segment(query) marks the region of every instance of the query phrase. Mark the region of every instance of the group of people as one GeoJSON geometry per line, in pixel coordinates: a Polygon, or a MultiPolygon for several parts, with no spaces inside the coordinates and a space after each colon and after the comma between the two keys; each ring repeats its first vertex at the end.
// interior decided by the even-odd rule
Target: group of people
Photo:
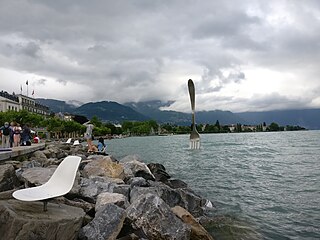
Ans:
{"type": "Polygon", "coordinates": [[[3,126],[0,128],[0,132],[2,141],[2,148],[7,148],[16,147],[22,145],[27,145],[25,146],[31,145],[31,131],[27,123],[22,128],[19,123],[15,122],[11,122],[11,125],[7,122],[5,122],[3,126]]]}

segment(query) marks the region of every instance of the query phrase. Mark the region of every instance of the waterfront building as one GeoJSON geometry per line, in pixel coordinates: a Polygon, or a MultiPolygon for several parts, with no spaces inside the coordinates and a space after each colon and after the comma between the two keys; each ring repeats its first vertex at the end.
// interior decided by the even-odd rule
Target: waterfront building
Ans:
{"type": "Polygon", "coordinates": [[[25,110],[29,112],[47,116],[48,115],[50,114],[50,108],[46,106],[39,103],[33,98],[26,96],[22,94],[10,94],[4,91],[0,91],[0,110],[1,112],[14,111],[18,111],[25,110]]]}
{"type": "Polygon", "coordinates": [[[19,101],[17,96],[9,94],[9,93],[1,91],[0,94],[0,110],[1,112],[12,111],[18,111],[20,110],[20,106],[19,101]]]}

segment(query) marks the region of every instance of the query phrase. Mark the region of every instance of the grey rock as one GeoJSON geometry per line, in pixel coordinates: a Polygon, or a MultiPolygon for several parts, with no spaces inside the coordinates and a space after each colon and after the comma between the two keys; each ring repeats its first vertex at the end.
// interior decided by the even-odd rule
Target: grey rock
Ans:
{"type": "Polygon", "coordinates": [[[20,177],[21,177],[20,181],[22,181],[26,187],[30,187],[37,186],[41,185],[45,183],[49,180],[51,176],[54,172],[56,168],[56,166],[49,168],[35,167],[26,169],[22,172],[20,177]]]}
{"type": "Polygon", "coordinates": [[[175,189],[180,188],[188,188],[187,182],[186,184],[184,181],[183,181],[179,179],[169,179],[167,185],[170,186],[170,187],[175,189]]]}
{"type": "Polygon", "coordinates": [[[163,184],[159,184],[156,186],[152,186],[147,188],[143,187],[135,187],[131,189],[130,196],[130,202],[132,203],[138,199],[141,195],[145,195],[149,193],[159,196],[164,202],[171,207],[173,207],[177,205],[184,205],[182,198],[178,192],[174,190],[163,184]]]}
{"type": "Polygon", "coordinates": [[[135,187],[131,189],[130,194],[130,199],[129,197],[131,203],[135,201],[140,195],[144,195],[150,193],[157,195],[171,207],[180,206],[188,210],[193,216],[197,217],[203,215],[204,211],[203,208],[207,200],[194,193],[191,189],[187,188],[183,189],[173,189],[163,183],[159,182],[150,182],[151,187],[146,188],[144,187],[135,187]]]}
{"type": "Polygon", "coordinates": [[[98,158],[94,160],[93,160],[86,165],[83,170],[83,174],[85,177],[96,176],[124,179],[124,171],[123,166],[117,163],[113,162],[111,158],[109,156],[105,156],[102,158],[98,158]]]}
{"type": "Polygon", "coordinates": [[[12,189],[16,186],[19,186],[19,181],[16,175],[13,165],[9,164],[5,164],[0,166],[0,192],[12,189]]]}
{"type": "Polygon", "coordinates": [[[43,163],[40,162],[36,159],[34,159],[30,158],[29,161],[25,161],[22,163],[22,167],[23,169],[27,168],[42,167],[43,167],[43,163]]]}
{"type": "Polygon", "coordinates": [[[131,220],[133,226],[137,229],[141,228],[149,239],[166,240],[173,240],[180,239],[178,240],[190,239],[190,227],[185,224],[178,218],[175,215],[171,210],[169,206],[159,197],[153,194],[149,194],[145,195],[142,195],[127,208],[127,218],[131,220]]]}
{"type": "Polygon", "coordinates": [[[72,206],[79,208],[81,208],[87,213],[91,211],[95,212],[94,211],[95,205],[92,203],[90,203],[78,198],[73,198],[72,200],[68,199],[67,198],[62,196],[63,197],[58,197],[51,200],[50,202],[52,202],[60,204],[62,203],[67,205],[72,206]]]}
{"type": "Polygon", "coordinates": [[[46,155],[43,153],[44,152],[39,150],[34,152],[33,152],[31,156],[32,157],[34,157],[40,159],[47,159],[46,155]]]}
{"type": "Polygon", "coordinates": [[[16,192],[16,189],[11,189],[6,191],[0,192],[0,200],[14,199],[13,198],[13,196],[12,195],[15,190],[16,192]]]}
{"type": "Polygon", "coordinates": [[[113,191],[111,192],[116,193],[122,194],[127,197],[128,200],[130,196],[130,194],[129,196],[130,190],[130,185],[124,184],[118,185],[120,184],[116,184],[115,186],[114,184],[113,191]]]}
{"type": "Polygon", "coordinates": [[[139,155],[134,154],[132,155],[128,155],[121,159],[120,158],[120,163],[124,163],[133,161],[137,161],[142,162],[142,161],[139,155]]]}
{"type": "Polygon", "coordinates": [[[48,159],[51,158],[56,158],[56,154],[51,150],[50,149],[46,149],[42,151],[48,159]]]}
{"type": "Polygon", "coordinates": [[[175,206],[177,207],[172,208],[172,210],[184,223],[188,224],[191,228],[191,239],[194,240],[214,240],[213,238],[205,229],[188,211],[183,208],[179,206],[175,206]]]}
{"type": "Polygon", "coordinates": [[[129,203],[127,197],[122,194],[115,193],[103,192],[104,193],[100,193],[97,197],[97,202],[96,200],[95,208],[96,212],[97,212],[104,208],[105,205],[112,203],[124,209],[129,206],[129,203]]]}
{"type": "Polygon", "coordinates": [[[192,190],[188,188],[183,188],[185,189],[176,189],[176,190],[180,195],[183,201],[181,202],[184,204],[180,204],[178,205],[189,211],[194,217],[198,217],[203,215],[204,213],[204,207],[207,201],[207,200],[201,197],[192,190]]]}
{"type": "Polygon", "coordinates": [[[40,202],[25,202],[14,200],[9,200],[7,201],[0,201],[0,233],[1,239],[32,240],[32,239],[43,240],[53,240],[57,239],[62,240],[73,240],[77,239],[77,234],[81,227],[83,219],[85,215],[84,211],[80,208],[73,207],[62,204],[56,204],[48,203],[48,212],[43,212],[43,204],[40,202]]]}
{"type": "Polygon", "coordinates": [[[150,170],[154,176],[156,181],[167,182],[171,177],[166,171],[165,167],[161,164],[157,163],[150,163],[147,165],[150,170]]]}
{"type": "MultiPolygon", "coordinates": [[[[51,166],[47,168],[37,167],[26,169],[21,173],[18,174],[20,181],[24,183],[25,187],[30,187],[42,185],[46,183],[50,178],[56,169],[58,167],[55,165],[51,165],[51,166]]],[[[80,175],[81,174],[77,172],[76,178],[74,182],[74,184],[70,192],[70,193],[75,194],[79,192],[80,188],[79,181],[80,175]]]]}
{"type": "Polygon", "coordinates": [[[57,158],[57,154],[61,151],[62,151],[58,146],[51,144],[52,145],[48,145],[44,151],[43,149],[43,152],[46,156],[48,158],[57,158]]]}
{"type": "Polygon", "coordinates": [[[131,189],[136,186],[139,187],[149,187],[150,185],[148,181],[142,177],[133,177],[135,178],[131,178],[128,182],[129,185],[130,183],[130,187],[131,189]]]}
{"type": "Polygon", "coordinates": [[[147,178],[153,180],[155,179],[150,170],[145,163],[140,162],[136,160],[134,160],[127,162],[127,161],[122,163],[120,160],[120,164],[123,166],[124,170],[125,179],[129,179],[135,177],[143,177],[147,179],[147,178]]]}
{"type": "Polygon", "coordinates": [[[47,159],[44,154],[44,157],[31,157],[30,156],[29,161],[35,162],[35,165],[37,165],[41,167],[45,167],[49,165],[48,163],[48,159],[47,159]]]}
{"type": "Polygon", "coordinates": [[[81,178],[81,182],[80,185],[81,187],[79,193],[80,194],[82,198],[91,203],[95,203],[98,195],[103,192],[113,192],[113,187],[114,189],[115,184],[106,180],[102,178],[95,178],[91,179],[85,178],[81,178]]]}
{"type": "Polygon", "coordinates": [[[94,219],[80,230],[79,237],[80,240],[94,240],[98,239],[105,240],[115,240],[122,228],[124,220],[125,220],[126,214],[125,210],[113,204],[107,204],[102,210],[97,213],[94,219]]]}

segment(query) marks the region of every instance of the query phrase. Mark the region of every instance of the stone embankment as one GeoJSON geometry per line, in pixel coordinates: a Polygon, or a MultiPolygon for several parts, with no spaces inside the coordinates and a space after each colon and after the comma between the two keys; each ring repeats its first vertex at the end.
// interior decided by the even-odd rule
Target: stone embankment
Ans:
{"type": "Polygon", "coordinates": [[[145,164],[135,155],[126,157],[118,161],[111,156],[93,155],[88,155],[82,145],[74,146],[57,143],[47,143],[45,150],[35,152],[26,157],[5,162],[0,167],[0,233],[1,239],[58,239],[62,240],[81,239],[118,239],[122,240],[133,239],[164,239],[168,240],[191,239],[214,239],[199,222],[200,218],[205,218],[207,200],[198,195],[183,181],[171,178],[163,165],[157,163],[145,164]],[[81,157],[82,161],[72,190],[65,196],[50,200],[48,204],[48,211],[44,212],[42,202],[24,202],[13,199],[12,194],[16,189],[40,185],[46,182],[50,177],[59,163],[68,155],[76,155],[81,157]]]}

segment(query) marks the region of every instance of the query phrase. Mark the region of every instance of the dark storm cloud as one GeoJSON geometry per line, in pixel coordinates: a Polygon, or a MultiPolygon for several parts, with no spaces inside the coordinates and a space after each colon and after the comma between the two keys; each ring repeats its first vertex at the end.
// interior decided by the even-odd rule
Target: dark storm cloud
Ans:
{"type": "Polygon", "coordinates": [[[22,57],[39,58],[39,57],[41,53],[41,49],[39,45],[33,42],[30,42],[26,43],[19,43],[12,45],[14,44],[6,44],[4,51],[4,53],[8,55],[8,56],[17,55],[18,57],[22,57]]]}
{"type": "Polygon", "coordinates": [[[234,36],[240,35],[244,32],[248,31],[251,27],[251,25],[259,25],[262,21],[257,17],[248,16],[248,15],[242,12],[232,11],[228,13],[220,10],[218,12],[212,13],[212,15],[206,19],[206,18],[199,23],[199,25],[194,27],[193,36],[196,38],[206,38],[219,37],[223,39],[234,36]]]}
{"type": "Polygon", "coordinates": [[[246,101],[246,103],[254,107],[252,109],[260,110],[258,109],[266,110],[270,110],[291,109],[299,109],[303,108],[309,103],[311,99],[307,98],[297,97],[290,98],[286,96],[282,95],[278,93],[270,93],[272,94],[268,94],[259,96],[255,96],[252,98],[246,101]]]}
{"type": "MultiPolygon", "coordinates": [[[[223,92],[232,86],[235,94],[248,79],[245,66],[256,69],[269,69],[273,71],[295,74],[315,90],[319,85],[318,78],[320,71],[316,63],[320,60],[320,46],[319,1],[253,1],[249,0],[237,1],[199,1],[183,0],[171,1],[167,0],[99,1],[57,1],[2,1],[0,12],[0,64],[4,68],[23,73],[33,74],[48,79],[42,83],[47,84],[51,81],[55,82],[58,90],[60,84],[87,89],[85,96],[93,100],[115,100],[120,102],[153,99],[168,100],[185,99],[185,81],[192,76],[197,84],[199,99],[205,108],[209,108],[212,95],[220,93],[216,100],[221,103],[236,106],[238,100],[244,104],[260,108],[278,107],[282,100],[283,106],[307,105],[312,101],[286,96],[286,92],[278,95],[261,94],[257,99],[241,98],[223,92]]],[[[89,99],[75,99],[85,101],[89,99]]],[[[316,93],[311,94],[317,98],[316,93]]]]}

